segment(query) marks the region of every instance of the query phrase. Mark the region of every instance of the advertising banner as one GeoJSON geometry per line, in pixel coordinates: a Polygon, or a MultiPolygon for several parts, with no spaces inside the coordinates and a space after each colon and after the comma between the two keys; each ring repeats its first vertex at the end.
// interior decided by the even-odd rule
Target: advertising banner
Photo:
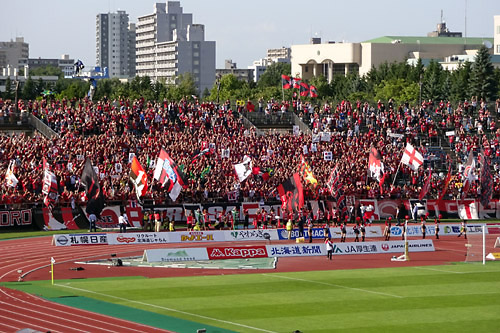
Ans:
{"type": "Polygon", "coordinates": [[[320,243],[313,244],[309,244],[305,243],[303,244],[299,243],[297,244],[275,245],[266,245],[267,252],[269,257],[290,257],[309,256],[313,256],[326,255],[326,248],[324,244],[318,244],[320,243]]]}
{"type": "MultiPolygon", "coordinates": [[[[440,224],[439,236],[456,236],[460,234],[461,224],[440,224]]],[[[417,236],[422,236],[421,225],[419,224],[414,224],[412,225],[408,224],[408,237],[417,236]]],[[[468,234],[481,233],[483,224],[477,223],[473,224],[467,224],[466,226],[468,234]]],[[[402,233],[403,229],[402,226],[391,226],[391,236],[397,236],[403,237],[402,233]]],[[[435,233],[435,224],[428,223],[426,226],[426,236],[433,236],[435,233]]]]}
{"type": "Polygon", "coordinates": [[[53,244],[57,246],[69,246],[92,245],[108,245],[108,235],[104,233],[93,233],[89,234],[67,234],[53,235],[53,244]]]}
{"type": "Polygon", "coordinates": [[[169,242],[176,243],[191,243],[212,242],[221,242],[225,241],[225,236],[224,231],[194,231],[188,232],[186,231],[184,232],[167,233],[168,235],[169,242]]]}
{"type": "Polygon", "coordinates": [[[271,240],[278,240],[278,229],[251,229],[249,230],[227,230],[223,231],[225,236],[225,241],[240,241],[271,240]]]}
{"type": "Polygon", "coordinates": [[[112,245],[141,244],[164,244],[169,243],[168,237],[168,233],[143,232],[138,233],[108,233],[108,244],[112,245]]]}
{"type": "MultiPolygon", "coordinates": [[[[379,241],[377,242],[371,242],[355,243],[351,242],[347,243],[333,243],[333,255],[363,254],[397,253],[404,253],[404,241],[379,241]]],[[[270,257],[283,257],[306,256],[313,256],[326,255],[326,244],[290,244],[288,245],[267,245],[266,247],[270,257]]],[[[432,239],[424,239],[422,240],[409,240],[409,252],[435,251],[432,239]]]]}
{"type": "MultiPolygon", "coordinates": [[[[314,228],[312,229],[313,239],[324,239],[325,237],[323,228],[314,228]]],[[[277,233],[280,240],[284,240],[288,239],[288,231],[285,229],[276,229],[277,233]]],[[[291,235],[291,239],[295,239],[299,237],[299,230],[297,229],[293,229],[291,235]]],[[[307,228],[304,228],[304,237],[307,238],[309,237],[307,232],[307,228]]]]}
{"type": "Polygon", "coordinates": [[[264,245],[260,246],[234,247],[209,247],[206,249],[208,256],[210,260],[227,259],[237,259],[260,258],[267,258],[268,254],[265,246],[264,245]]]}
{"type": "Polygon", "coordinates": [[[171,249],[149,249],[144,251],[143,260],[150,263],[153,262],[168,262],[189,261],[204,260],[208,260],[207,248],[173,248],[171,249]]]}

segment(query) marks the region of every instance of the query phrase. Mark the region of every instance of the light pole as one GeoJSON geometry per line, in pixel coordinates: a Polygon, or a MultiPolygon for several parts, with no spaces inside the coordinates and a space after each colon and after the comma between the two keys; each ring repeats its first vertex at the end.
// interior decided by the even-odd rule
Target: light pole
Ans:
{"type": "Polygon", "coordinates": [[[219,105],[220,88],[221,83],[220,80],[221,79],[220,75],[217,75],[216,77],[217,93],[217,105],[219,105]]]}
{"type": "Polygon", "coordinates": [[[422,74],[420,74],[419,79],[419,107],[418,105],[419,109],[419,111],[422,106],[422,74]]]}

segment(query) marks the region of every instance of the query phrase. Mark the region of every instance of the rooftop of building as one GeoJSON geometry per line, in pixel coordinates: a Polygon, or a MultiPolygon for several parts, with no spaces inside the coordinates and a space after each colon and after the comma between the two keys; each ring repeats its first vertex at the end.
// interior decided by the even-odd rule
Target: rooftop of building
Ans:
{"type": "Polygon", "coordinates": [[[364,41],[361,43],[368,43],[391,44],[397,43],[402,44],[444,44],[455,45],[459,44],[470,45],[477,45],[481,44],[485,41],[490,41],[488,42],[493,43],[494,39],[489,37],[438,37],[416,36],[383,36],[373,39],[364,41]]]}

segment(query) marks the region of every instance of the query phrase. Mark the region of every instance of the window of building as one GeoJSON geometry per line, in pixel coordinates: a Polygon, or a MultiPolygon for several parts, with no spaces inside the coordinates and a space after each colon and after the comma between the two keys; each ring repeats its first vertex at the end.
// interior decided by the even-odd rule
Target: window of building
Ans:
{"type": "Polygon", "coordinates": [[[500,54],[500,44],[496,45],[496,53],[499,54],[500,54]]]}
{"type": "Polygon", "coordinates": [[[496,34],[500,34],[500,26],[499,24],[496,28],[496,34]]]}
{"type": "Polygon", "coordinates": [[[199,52],[193,52],[193,57],[199,57],[199,52]]]}

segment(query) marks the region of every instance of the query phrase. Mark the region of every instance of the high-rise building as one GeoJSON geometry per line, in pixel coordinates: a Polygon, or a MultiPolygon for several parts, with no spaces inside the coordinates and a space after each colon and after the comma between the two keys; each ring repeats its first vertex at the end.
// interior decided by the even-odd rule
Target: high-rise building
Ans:
{"type": "Polygon", "coordinates": [[[16,37],[15,41],[11,40],[8,42],[0,42],[0,68],[6,68],[8,66],[12,68],[17,68],[20,59],[25,59],[29,58],[29,44],[24,42],[24,37],[16,37]]]}
{"type": "Polygon", "coordinates": [[[96,65],[102,68],[107,67],[108,71],[110,77],[126,78],[135,76],[135,24],[129,24],[129,17],[127,13],[119,10],[115,13],[98,14],[96,17],[96,65]]]}
{"type": "Polygon", "coordinates": [[[200,93],[211,88],[215,80],[215,41],[205,41],[205,30],[204,25],[192,23],[192,14],[184,13],[179,1],[169,1],[165,3],[156,3],[152,14],[139,17],[136,29],[136,68],[138,76],[149,76],[153,81],[162,80],[171,84],[175,83],[178,76],[187,73],[191,74],[200,93]]]}

